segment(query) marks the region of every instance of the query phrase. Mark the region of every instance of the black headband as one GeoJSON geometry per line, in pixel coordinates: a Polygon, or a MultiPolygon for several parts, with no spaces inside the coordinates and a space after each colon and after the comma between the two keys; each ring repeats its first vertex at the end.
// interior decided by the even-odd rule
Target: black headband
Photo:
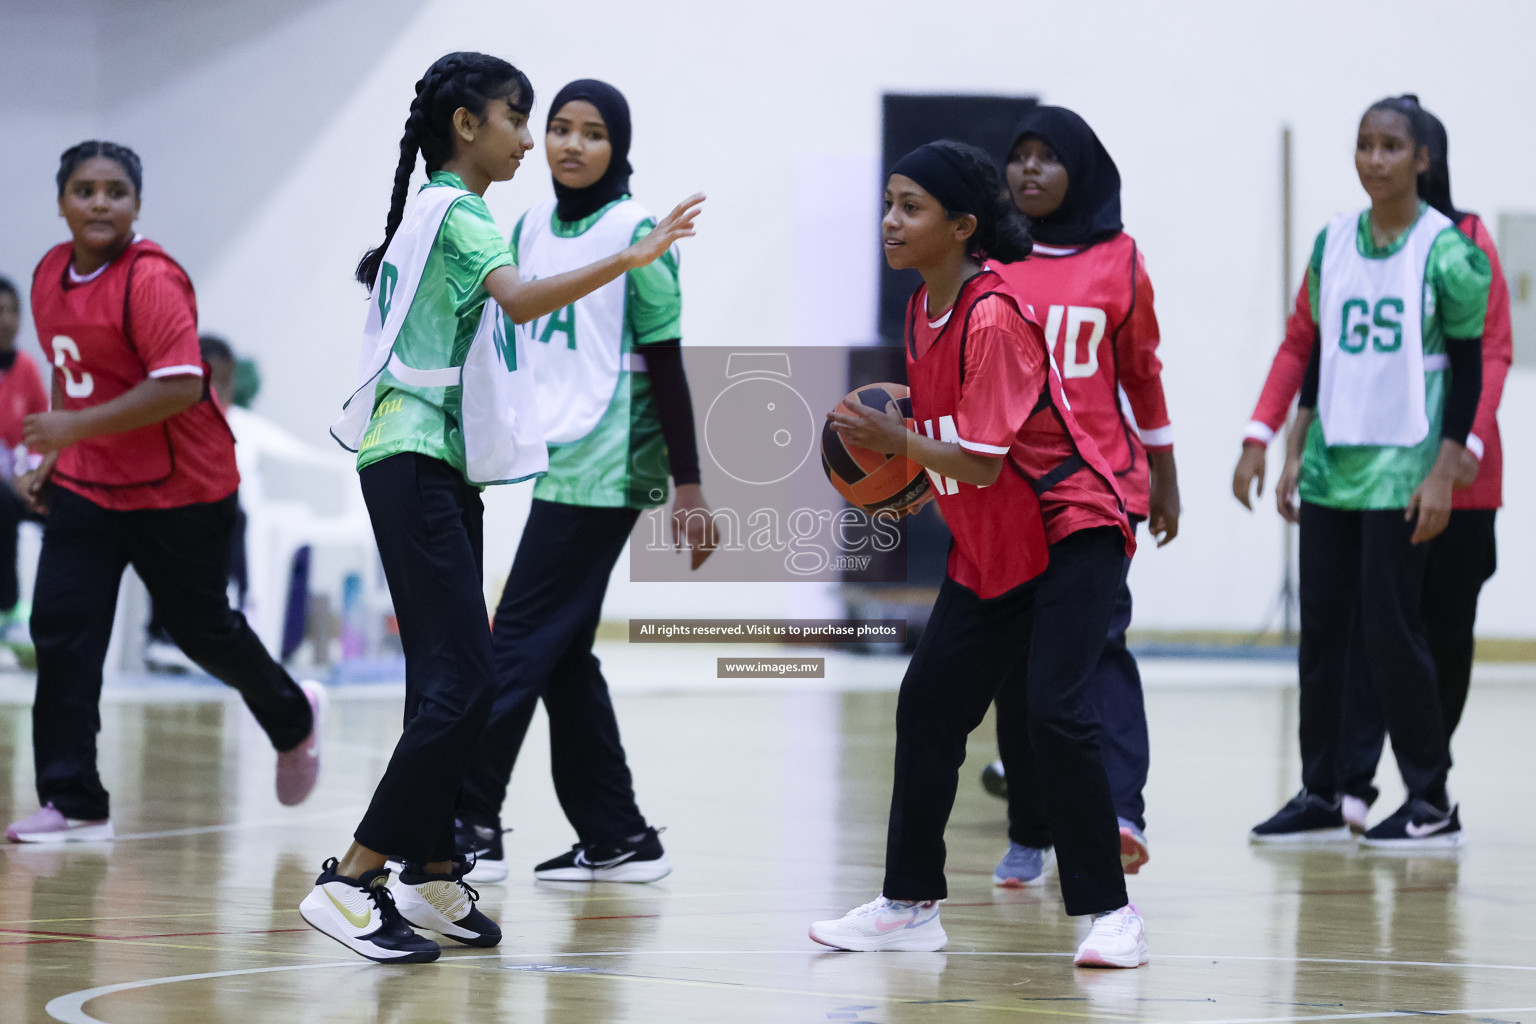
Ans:
{"type": "Polygon", "coordinates": [[[980,217],[993,201],[981,186],[966,175],[955,158],[941,146],[930,143],[915,149],[899,160],[891,170],[892,175],[900,174],[911,179],[936,199],[951,215],[968,214],[980,217]]]}

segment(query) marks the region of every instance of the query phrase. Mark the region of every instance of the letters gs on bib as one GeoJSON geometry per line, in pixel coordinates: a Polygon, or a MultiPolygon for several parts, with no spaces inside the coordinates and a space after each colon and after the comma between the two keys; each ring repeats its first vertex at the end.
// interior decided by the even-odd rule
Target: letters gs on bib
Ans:
{"type": "MultiPolygon", "coordinates": [[[[1388,296],[1378,300],[1373,307],[1363,298],[1349,298],[1342,305],[1342,328],[1338,343],[1339,348],[1348,354],[1359,354],[1369,345],[1375,352],[1390,353],[1398,351],[1402,345],[1402,316],[1406,306],[1402,299],[1388,296]]],[[[1432,296],[1426,294],[1425,318],[1432,315],[1432,296]]]]}

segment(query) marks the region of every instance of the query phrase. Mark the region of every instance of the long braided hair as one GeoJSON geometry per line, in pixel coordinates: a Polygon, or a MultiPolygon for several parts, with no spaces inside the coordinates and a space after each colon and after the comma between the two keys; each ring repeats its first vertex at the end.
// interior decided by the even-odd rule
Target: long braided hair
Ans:
{"type": "Polygon", "coordinates": [[[525,74],[507,61],[481,53],[464,51],[447,54],[433,63],[415,86],[415,94],[400,143],[400,154],[383,243],[367,252],[356,267],[356,280],[372,289],[387,248],[401,222],[418,151],[422,156],[429,175],[453,158],[456,146],[452,123],[453,113],[461,107],[482,118],[491,99],[505,99],[514,110],[528,115],[534,100],[534,89],[525,74]]]}
{"type": "Polygon", "coordinates": [[[133,184],[135,196],[142,196],[142,164],[140,158],[131,148],[108,141],[87,140],[62,152],[56,178],[59,198],[63,198],[68,180],[80,165],[93,158],[104,157],[118,164],[133,184]]]}

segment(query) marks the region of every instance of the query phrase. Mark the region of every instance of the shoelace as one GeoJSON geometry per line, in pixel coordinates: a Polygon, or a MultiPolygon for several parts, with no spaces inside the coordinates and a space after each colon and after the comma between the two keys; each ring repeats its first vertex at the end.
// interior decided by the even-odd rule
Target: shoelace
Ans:
{"type": "Polygon", "coordinates": [[[402,919],[395,903],[392,892],[388,889],[387,884],[389,876],[387,872],[380,876],[368,887],[362,891],[371,899],[378,910],[381,920],[386,923],[392,923],[402,919]]]}
{"type": "Polygon", "coordinates": [[[460,868],[454,872],[454,881],[472,904],[477,903],[480,897],[478,891],[466,881],[465,877],[474,866],[474,862],[472,858],[460,868]]]}
{"type": "Polygon", "coordinates": [[[915,904],[907,903],[900,903],[888,899],[882,895],[873,900],[850,911],[846,916],[853,917],[861,917],[877,913],[889,908],[894,908],[900,910],[909,909],[915,904]]]}
{"type": "Polygon", "coordinates": [[[1116,935],[1126,934],[1131,928],[1131,915],[1117,910],[1101,914],[1093,920],[1092,931],[1098,931],[1102,929],[1116,935]]]}

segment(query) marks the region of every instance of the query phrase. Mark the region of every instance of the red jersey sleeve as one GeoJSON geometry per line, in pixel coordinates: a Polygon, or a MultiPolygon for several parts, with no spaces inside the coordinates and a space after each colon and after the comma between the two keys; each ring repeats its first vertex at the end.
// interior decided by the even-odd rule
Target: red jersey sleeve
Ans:
{"type": "Polygon", "coordinates": [[[1137,250],[1133,271],[1134,302],[1127,321],[1116,336],[1116,354],[1119,380],[1131,407],[1144,447],[1156,451],[1172,451],[1173,434],[1161,380],[1162,365],[1157,354],[1160,337],[1154,304],[1153,288],[1141,254],[1137,250]]]}
{"type": "Polygon", "coordinates": [[[50,397],[43,384],[37,365],[27,353],[18,353],[12,372],[16,374],[18,387],[22,395],[25,408],[27,414],[49,411],[50,405],[50,397]]]}
{"type": "Polygon", "coordinates": [[[129,298],[129,335],[150,378],[204,374],[198,336],[195,298],[191,284],[179,267],[164,258],[143,257],[135,264],[129,298]]]}
{"type": "Polygon", "coordinates": [[[1298,292],[1295,305],[1287,320],[1285,336],[1274,358],[1244,438],[1268,444],[1286,420],[1292,402],[1300,390],[1316,339],[1316,327],[1313,320],[1308,286],[1304,280],[1298,292]]]}
{"type": "Polygon", "coordinates": [[[1484,444],[1496,435],[1495,418],[1512,360],[1512,338],[1509,290],[1493,240],[1485,225],[1478,217],[1471,217],[1467,225],[1471,238],[1488,257],[1492,273],[1482,346],[1483,362],[1483,380],[1481,396],[1467,447],[1480,459],[1483,455],[1484,444]]]}
{"type": "Polygon", "coordinates": [[[970,452],[1000,458],[1006,456],[1024,423],[1028,420],[1047,382],[1046,349],[1041,329],[1023,318],[1007,300],[995,296],[981,300],[974,309],[964,357],[965,372],[956,418],[959,445],[970,452]]]}

